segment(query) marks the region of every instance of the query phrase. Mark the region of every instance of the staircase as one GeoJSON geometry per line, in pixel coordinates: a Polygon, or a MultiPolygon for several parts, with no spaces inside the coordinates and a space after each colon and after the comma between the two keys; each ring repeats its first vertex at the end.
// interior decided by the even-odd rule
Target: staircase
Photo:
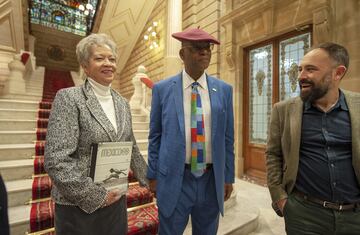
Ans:
{"type": "MultiPolygon", "coordinates": [[[[0,171],[7,188],[8,194],[10,229],[12,235],[23,235],[27,233],[34,234],[53,234],[53,204],[49,197],[49,193],[51,188],[51,182],[44,171],[43,166],[43,147],[46,134],[47,119],[51,106],[51,99],[59,87],[52,88],[45,84],[44,91],[47,91],[46,96],[43,96],[43,82],[44,74],[26,85],[32,90],[31,95],[22,95],[15,97],[0,98],[0,171]],[[35,101],[33,97],[37,98],[42,97],[46,99],[44,103],[39,99],[35,101]],[[36,188],[39,182],[45,187],[36,188]],[[36,215],[33,214],[38,213],[42,216],[36,215]]],[[[129,180],[129,191],[127,195],[128,200],[128,218],[129,234],[156,234],[158,221],[157,216],[157,209],[153,200],[152,194],[145,188],[141,188],[130,173],[129,180]]],[[[133,122],[134,134],[141,152],[146,159],[147,149],[148,123],[145,116],[140,114],[140,110],[133,109],[133,122]]]]}

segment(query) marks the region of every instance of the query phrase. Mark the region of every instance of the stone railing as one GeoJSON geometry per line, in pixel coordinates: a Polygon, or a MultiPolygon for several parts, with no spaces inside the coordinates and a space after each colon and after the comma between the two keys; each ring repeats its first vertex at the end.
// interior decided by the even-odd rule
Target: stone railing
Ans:
{"type": "Polygon", "coordinates": [[[12,60],[8,63],[9,75],[2,83],[1,90],[1,95],[16,94],[26,94],[26,84],[25,79],[29,78],[31,74],[35,69],[36,60],[32,53],[22,50],[20,54],[14,54],[12,60]]]}
{"type": "Polygon", "coordinates": [[[151,90],[153,85],[153,83],[149,78],[146,73],[146,69],[144,66],[140,65],[137,70],[137,72],[133,78],[132,79],[132,83],[134,87],[134,93],[129,102],[132,109],[140,109],[141,113],[146,115],[149,117],[151,105],[151,98],[152,94],[151,90]]]}

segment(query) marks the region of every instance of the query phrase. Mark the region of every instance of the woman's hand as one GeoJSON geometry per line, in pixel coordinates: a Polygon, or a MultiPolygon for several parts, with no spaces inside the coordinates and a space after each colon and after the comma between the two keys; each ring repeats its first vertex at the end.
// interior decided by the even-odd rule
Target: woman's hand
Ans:
{"type": "Polygon", "coordinates": [[[115,189],[108,191],[106,196],[105,201],[102,207],[105,207],[110,205],[114,203],[120,199],[121,197],[121,191],[118,189],[115,189]]]}

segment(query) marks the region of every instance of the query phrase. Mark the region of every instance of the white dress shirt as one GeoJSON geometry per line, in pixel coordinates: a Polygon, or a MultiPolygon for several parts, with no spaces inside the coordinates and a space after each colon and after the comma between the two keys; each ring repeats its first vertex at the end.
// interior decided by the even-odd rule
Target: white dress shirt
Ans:
{"type": "MultiPolygon", "coordinates": [[[[202,108],[204,117],[205,137],[206,163],[212,163],[211,148],[211,107],[208,87],[207,84],[206,74],[204,72],[197,81],[200,85],[198,86],[198,90],[201,98],[202,108]]],[[[190,165],[191,159],[191,95],[192,89],[191,84],[196,81],[188,75],[184,69],[182,73],[183,87],[183,99],[185,123],[186,147],[186,158],[185,163],[190,165]]]]}
{"type": "Polygon", "coordinates": [[[111,85],[107,86],[104,86],[98,83],[94,80],[88,77],[89,82],[101,106],[107,117],[113,126],[114,127],[116,134],[117,132],[117,127],[115,111],[113,99],[110,90],[111,85]]]}

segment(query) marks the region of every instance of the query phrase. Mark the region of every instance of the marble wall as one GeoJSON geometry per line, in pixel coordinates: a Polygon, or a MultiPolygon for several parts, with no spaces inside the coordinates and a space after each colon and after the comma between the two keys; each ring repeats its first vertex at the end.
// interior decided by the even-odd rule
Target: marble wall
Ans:
{"type": "Polygon", "coordinates": [[[166,18],[166,0],[159,0],[154,8],[143,29],[123,69],[120,73],[118,78],[113,83],[113,85],[125,98],[130,99],[134,91],[134,88],[132,84],[132,78],[136,73],[138,66],[141,65],[145,66],[147,70],[147,74],[151,80],[155,82],[163,79],[164,50],[165,46],[164,44],[165,40],[166,18]],[[158,22],[157,31],[159,35],[160,41],[159,40],[160,45],[158,48],[150,49],[148,44],[144,40],[144,35],[149,27],[153,24],[154,21],[158,22]]]}

